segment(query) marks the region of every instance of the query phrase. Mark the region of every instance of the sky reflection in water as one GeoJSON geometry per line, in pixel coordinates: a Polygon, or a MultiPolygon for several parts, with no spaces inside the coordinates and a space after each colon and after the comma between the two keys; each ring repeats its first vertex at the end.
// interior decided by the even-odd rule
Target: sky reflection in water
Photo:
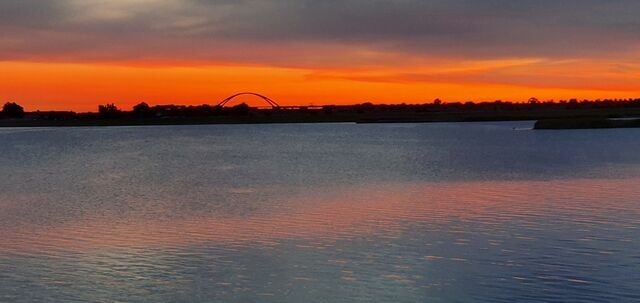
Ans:
{"type": "Polygon", "coordinates": [[[637,282],[640,278],[640,214],[637,161],[640,157],[628,150],[639,146],[628,138],[639,132],[513,132],[513,123],[498,124],[273,126],[233,128],[203,127],[80,129],[46,129],[27,132],[0,130],[0,136],[13,144],[0,147],[7,178],[0,182],[4,195],[0,197],[0,301],[35,302],[105,301],[252,302],[353,302],[478,301],[483,302],[538,301],[632,302],[640,299],[637,282]]]}

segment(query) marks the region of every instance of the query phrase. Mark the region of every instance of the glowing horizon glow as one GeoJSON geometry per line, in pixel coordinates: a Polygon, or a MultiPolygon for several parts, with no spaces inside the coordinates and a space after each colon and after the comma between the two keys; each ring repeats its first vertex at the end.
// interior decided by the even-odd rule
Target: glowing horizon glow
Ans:
{"type": "Polygon", "coordinates": [[[284,105],[310,105],[372,103],[426,103],[438,98],[447,101],[525,101],[532,96],[542,100],[625,98],[640,98],[640,41],[638,34],[640,2],[629,0],[544,1],[530,2],[463,0],[456,1],[414,0],[393,1],[347,0],[342,2],[265,0],[260,1],[130,0],[105,1],[99,0],[5,0],[0,6],[0,102],[16,101],[28,110],[58,110],[95,111],[99,104],[114,103],[125,110],[137,103],[190,105],[213,104],[237,92],[252,91],[266,95],[284,105]]]}
{"type": "MultiPolygon", "coordinates": [[[[367,102],[390,104],[401,103],[427,103],[437,98],[447,101],[482,101],[505,100],[523,102],[534,96],[542,100],[553,99],[563,99],[630,98],[640,96],[640,87],[636,87],[633,82],[639,75],[609,75],[583,80],[555,73],[554,79],[545,79],[545,74],[553,71],[536,60],[506,60],[485,62],[460,62],[450,65],[430,67],[415,67],[410,70],[389,67],[363,68],[349,70],[329,69],[288,68],[264,66],[236,65],[175,66],[159,65],[120,65],[97,63],[0,62],[0,69],[4,72],[0,79],[0,86],[3,102],[16,101],[28,110],[57,110],[96,111],[98,104],[113,103],[125,110],[142,101],[153,105],[166,104],[190,105],[215,104],[236,92],[253,91],[267,95],[282,105],[340,105],[367,102]]],[[[240,98],[240,102],[260,102],[256,98],[240,98]]],[[[598,69],[603,67],[583,65],[582,69],[598,69]]]]}

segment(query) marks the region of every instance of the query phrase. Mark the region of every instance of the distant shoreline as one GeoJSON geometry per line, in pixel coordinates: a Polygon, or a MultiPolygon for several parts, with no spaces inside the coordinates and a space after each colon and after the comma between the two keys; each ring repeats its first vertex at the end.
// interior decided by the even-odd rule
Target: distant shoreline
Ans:
{"type": "Polygon", "coordinates": [[[243,104],[232,107],[194,106],[182,106],[172,105],[151,107],[147,105],[135,107],[133,111],[121,111],[112,105],[101,107],[101,113],[47,112],[27,112],[18,117],[8,117],[0,118],[0,127],[75,127],[100,126],[175,125],[235,124],[313,123],[418,123],[451,122],[520,121],[537,121],[535,129],[607,128],[618,127],[640,127],[640,108],[640,99],[631,101],[615,102],[602,101],[567,103],[510,103],[504,102],[482,103],[461,103],[406,105],[374,105],[369,103],[347,106],[339,106],[272,108],[268,109],[253,108],[243,104]]]}
{"type": "Polygon", "coordinates": [[[346,123],[363,124],[386,123],[426,123],[459,122],[478,122],[501,121],[531,121],[536,119],[528,118],[519,118],[501,119],[481,118],[475,119],[471,118],[459,119],[433,119],[427,118],[423,119],[407,118],[409,119],[397,118],[384,118],[340,119],[338,118],[326,119],[319,118],[315,119],[278,119],[250,118],[243,118],[223,119],[217,118],[204,119],[182,118],[154,119],[89,119],[58,121],[26,120],[0,120],[0,128],[17,127],[73,127],[130,126],[195,125],[234,125],[267,124],[301,124],[324,123],[346,123]]]}
{"type": "Polygon", "coordinates": [[[639,118],[625,119],[595,118],[580,118],[558,119],[545,119],[539,120],[534,124],[534,129],[541,130],[556,130],[579,129],[599,129],[622,128],[640,128],[640,116],[639,118]]]}
{"type": "Polygon", "coordinates": [[[204,125],[233,125],[266,124],[298,124],[321,123],[350,123],[363,124],[386,123],[432,123],[455,122],[491,122],[524,121],[536,121],[534,129],[545,130],[578,129],[619,128],[633,128],[640,127],[640,115],[637,119],[619,120],[597,117],[560,117],[539,119],[531,116],[506,116],[486,117],[452,116],[450,117],[406,117],[398,117],[390,118],[378,117],[374,118],[358,117],[358,119],[340,118],[325,119],[321,118],[311,119],[272,119],[255,117],[231,118],[224,119],[216,118],[203,118],[199,119],[189,118],[168,118],[160,119],[156,118],[142,119],[85,119],[57,121],[14,119],[6,119],[0,120],[0,128],[23,127],[97,127],[122,126],[204,125]]]}

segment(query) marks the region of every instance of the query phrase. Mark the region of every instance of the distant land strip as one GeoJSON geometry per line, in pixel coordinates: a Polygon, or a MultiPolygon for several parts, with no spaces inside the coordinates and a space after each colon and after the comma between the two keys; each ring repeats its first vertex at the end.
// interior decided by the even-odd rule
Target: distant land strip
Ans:
{"type": "Polygon", "coordinates": [[[432,103],[422,104],[399,104],[395,105],[367,103],[352,105],[300,106],[262,108],[252,107],[244,103],[228,107],[217,105],[162,105],[150,106],[145,103],[138,104],[128,111],[119,109],[115,104],[100,105],[97,112],[79,113],[68,111],[43,111],[25,112],[21,106],[14,102],[6,102],[0,114],[0,127],[99,126],[155,125],[224,124],[287,123],[326,123],[335,122],[370,123],[405,123],[540,120],[535,127],[541,129],[596,128],[625,127],[638,127],[639,122],[635,122],[640,116],[640,99],[579,101],[573,100],[558,102],[541,102],[532,98],[526,103],[498,101],[492,102],[460,102],[446,103],[436,100],[432,103]]]}

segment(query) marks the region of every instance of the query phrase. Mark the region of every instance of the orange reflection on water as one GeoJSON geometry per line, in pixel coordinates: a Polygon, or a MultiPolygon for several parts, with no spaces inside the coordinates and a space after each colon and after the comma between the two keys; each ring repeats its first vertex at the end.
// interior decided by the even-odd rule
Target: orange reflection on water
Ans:
{"type": "MultiPolygon", "coordinates": [[[[288,239],[325,240],[329,242],[374,234],[383,237],[396,237],[416,223],[434,230],[473,232],[465,229],[466,224],[480,224],[487,230],[515,220],[532,228],[543,228],[532,221],[557,216],[577,224],[617,224],[613,218],[618,214],[640,213],[640,204],[638,200],[640,179],[598,179],[593,180],[545,181],[512,181],[379,184],[342,190],[312,198],[297,198],[275,209],[243,217],[226,216],[169,220],[158,220],[133,216],[122,218],[86,218],[51,229],[32,232],[8,231],[0,232],[3,240],[0,244],[0,252],[22,252],[32,250],[85,250],[111,248],[152,247],[158,248],[216,243],[230,245],[254,242],[269,246],[288,239]]],[[[464,244],[465,239],[459,239],[460,244],[464,244]]]]}

